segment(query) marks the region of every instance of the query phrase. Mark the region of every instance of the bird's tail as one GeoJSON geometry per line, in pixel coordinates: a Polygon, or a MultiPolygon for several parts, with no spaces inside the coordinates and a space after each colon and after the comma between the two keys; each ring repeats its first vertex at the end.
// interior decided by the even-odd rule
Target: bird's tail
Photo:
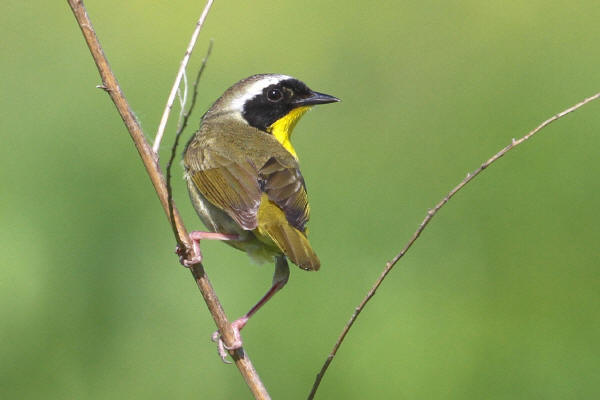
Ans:
{"type": "Polygon", "coordinates": [[[273,243],[295,264],[301,268],[307,270],[319,270],[320,266],[320,262],[317,256],[313,250],[305,234],[289,224],[283,211],[269,200],[261,202],[259,213],[257,230],[263,241],[268,238],[273,243]]]}
{"type": "Polygon", "coordinates": [[[292,262],[301,268],[307,270],[318,270],[320,267],[320,261],[310,245],[305,235],[295,228],[289,225],[281,224],[268,224],[264,229],[269,237],[282,251],[292,262]]]}

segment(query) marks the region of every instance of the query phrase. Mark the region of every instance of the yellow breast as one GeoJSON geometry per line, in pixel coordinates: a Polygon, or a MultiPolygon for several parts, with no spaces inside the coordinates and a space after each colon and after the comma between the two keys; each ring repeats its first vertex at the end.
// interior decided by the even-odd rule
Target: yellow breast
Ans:
{"type": "Polygon", "coordinates": [[[310,106],[305,106],[296,108],[289,112],[288,114],[276,121],[269,127],[268,132],[272,134],[282,145],[290,153],[297,159],[299,159],[290,141],[291,134],[300,117],[306,113],[310,108],[310,106]]]}

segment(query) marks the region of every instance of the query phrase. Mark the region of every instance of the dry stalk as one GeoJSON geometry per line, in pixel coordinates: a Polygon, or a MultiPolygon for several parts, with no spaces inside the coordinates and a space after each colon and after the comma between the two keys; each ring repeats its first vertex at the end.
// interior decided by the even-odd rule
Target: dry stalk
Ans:
{"type": "MultiPolygon", "coordinates": [[[[125,124],[136,147],[168,218],[170,219],[168,195],[164,177],[159,166],[156,153],[151,148],[122,91],[103,51],[82,0],[67,0],[79,25],[102,79],[102,84],[98,86],[106,91],[111,98],[125,124]]],[[[224,311],[204,270],[202,264],[195,264],[190,269],[214,320],[226,344],[233,343],[234,337],[224,311]]],[[[256,399],[271,399],[246,353],[242,347],[231,354],[236,365],[256,399]]],[[[191,242],[177,209],[173,206],[172,217],[174,221],[179,235],[187,245],[191,242]]]]}

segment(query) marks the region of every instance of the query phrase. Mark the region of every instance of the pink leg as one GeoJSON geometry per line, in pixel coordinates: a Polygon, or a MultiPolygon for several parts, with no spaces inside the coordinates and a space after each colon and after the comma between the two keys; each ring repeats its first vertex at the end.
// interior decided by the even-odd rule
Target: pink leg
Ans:
{"type": "Polygon", "coordinates": [[[180,255],[180,263],[186,267],[202,262],[202,254],[200,248],[200,240],[206,239],[219,240],[237,240],[239,235],[232,234],[228,234],[209,232],[197,231],[193,231],[189,233],[190,238],[192,241],[192,246],[194,254],[191,259],[187,259],[184,255],[181,255],[180,249],[176,249],[176,253],[180,255]]]}
{"type": "Polygon", "coordinates": [[[289,276],[289,268],[285,256],[278,256],[276,260],[276,265],[271,288],[267,292],[245,315],[230,324],[234,334],[234,342],[229,346],[225,345],[217,330],[212,336],[212,341],[218,341],[219,354],[225,363],[226,361],[227,354],[224,350],[236,350],[242,347],[243,344],[240,333],[251,317],[281,289],[284,287],[288,280],[289,276]]]}

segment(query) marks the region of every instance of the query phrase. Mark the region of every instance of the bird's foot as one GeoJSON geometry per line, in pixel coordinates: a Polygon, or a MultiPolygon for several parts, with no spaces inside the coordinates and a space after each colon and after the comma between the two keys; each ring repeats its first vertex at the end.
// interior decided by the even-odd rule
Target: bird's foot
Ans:
{"type": "Polygon", "coordinates": [[[249,318],[246,316],[244,316],[231,323],[231,328],[233,332],[234,337],[234,341],[229,346],[225,344],[221,336],[217,330],[212,335],[211,340],[217,343],[217,347],[219,355],[224,363],[230,364],[231,362],[227,360],[228,351],[234,351],[241,348],[243,345],[240,332],[241,330],[247,323],[249,318]]]}
{"type": "Polygon", "coordinates": [[[193,241],[198,242],[203,239],[222,240],[236,240],[240,237],[236,234],[228,234],[211,232],[197,231],[193,231],[188,234],[193,241]]]}
{"type": "Polygon", "coordinates": [[[202,260],[202,255],[198,242],[193,242],[192,252],[192,256],[189,255],[187,247],[185,245],[183,246],[177,245],[175,252],[179,256],[179,261],[184,267],[188,268],[195,264],[199,264],[202,260]]]}
{"type": "Polygon", "coordinates": [[[209,232],[197,231],[193,231],[189,233],[189,235],[192,242],[192,256],[188,258],[187,249],[184,247],[177,246],[175,253],[179,256],[179,260],[182,265],[188,268],[195,264],[201,263],[203,257],[200,248],[200,240],[204,239],[221,240],[237,240],[240,236],[233,234],[228,234],[209,232]]]}

